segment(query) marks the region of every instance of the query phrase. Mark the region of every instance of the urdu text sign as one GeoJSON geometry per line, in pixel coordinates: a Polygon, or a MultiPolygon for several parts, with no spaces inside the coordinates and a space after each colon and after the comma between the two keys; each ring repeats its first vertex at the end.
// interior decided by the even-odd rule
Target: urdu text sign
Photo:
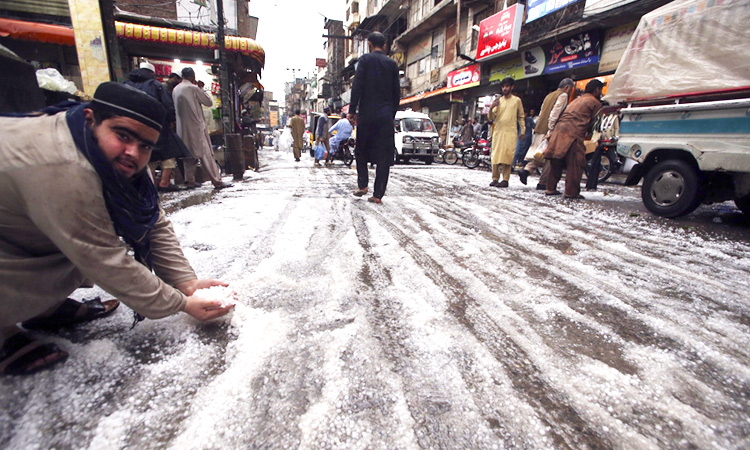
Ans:
{"type": "Polygon", "coordinates": [[[514,5],[480,22],[480,27],[476,58],[477,61],[484,61],[518,49],[521,27],[521,23],[523,16],[524,8],[522,4],[514,4],[514,5]]]}

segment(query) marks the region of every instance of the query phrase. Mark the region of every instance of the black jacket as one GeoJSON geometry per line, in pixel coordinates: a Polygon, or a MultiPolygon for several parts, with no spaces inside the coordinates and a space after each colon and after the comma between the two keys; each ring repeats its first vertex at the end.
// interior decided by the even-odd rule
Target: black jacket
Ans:
{"type": "Polygon", "coordinates": [[[155,77],[154,73],[147,69],[135,69],[128,74],[128,79],[123,83],[144,92],[156,99],[164,106],[167,112],[167,117],[166,122],[169,124],[176,121],[175,110],[172,97],[168,91],[155,77]]]}
{"type": "Polygon", "coordinates": [[[396,62],[381,52],[375,51],[364,55],[359,59],[352,89],[350,111],[357,112],[360,121],[367,121],[371,119],[384,119],[393,120],[398,109],[400,100],[400,91],[398,69],[396,62]]]}

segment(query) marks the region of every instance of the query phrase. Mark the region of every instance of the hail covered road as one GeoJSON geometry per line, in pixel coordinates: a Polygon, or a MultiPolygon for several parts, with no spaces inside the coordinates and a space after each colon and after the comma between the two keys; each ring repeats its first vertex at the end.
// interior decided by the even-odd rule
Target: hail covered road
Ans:
{"type": "MultiPolygon", "coordinates": [[[[606,184],[583,203],[545,197],[513,176],[509,190],[488,188],[489,173],[455,166],[413,164],[394,167],[383,206],[352,197],[357,175],[345,167],[313,168],[309,156],[295,164],[290,154],[263,150],[264,169],[231,188],[214,193],[209,187],[167,195],[163,200],[187,256],[200,276],[224,279],[237,292],[238,306],[230,319],[200,325],[183,314],[159,321],[145,321],[130,331],[131,311],[124,306],[110,317],[49,337],[72,354],[59,368],[26,378],[0,378],[0,448],[345,449],[550,449],[748,448],[750,441],[750,235],[747,224],[730,204],[702,208],[686,220],[674,221],[651,216],[641,206],[637,188],[606,184]]],[[[76,291],[78,298],[104,293],[96,289],[76,291]]]]}

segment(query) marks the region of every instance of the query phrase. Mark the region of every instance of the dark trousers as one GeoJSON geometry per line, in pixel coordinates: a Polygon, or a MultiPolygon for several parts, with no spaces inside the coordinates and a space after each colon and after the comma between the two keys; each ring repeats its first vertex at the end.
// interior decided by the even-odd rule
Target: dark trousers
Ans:
{"type": "MultiPolygon", "coordinates": [[[[385,193],[389,177],[390,169],[393,157],[391,155],[390,160],[388,157],[382,158],[377,158],[377,160],[373,161],[376,165],[373,196],[377,198],[382,198],[385,193]]],[[[360,188],[367,188],[369,183],[368,159],[355,152],[356,156],[356,162],[358,186],[360,188]]]]}
{"type": "MultiPolygon", "coordinates": [[[[611,164],[616,164],[618,160],[615,149],[599,146],[594,153],[592,157],[588,175],[587,176],[586,190],[596,190],[598,185],[598,177],[601,170],[601,160],[604,153],[609,157],[611,164]]],[[[610,168],[614,171],[615,167],[610,168]]]]}
{"type": "Polygon", "coordinates": [[[572,147],[565,155],[563,159],[548,159],[550,166],[550,170],[546,186],[548,192],[555,190],[562,176],[563,170],[567,169],[564,194],[567,197],[577,197],[580,193],[580,185],[585,165],[585,156],[583,152],[572,147]]]}
{"type": "Polygon", "coordinates": [[[392,114],[385,115],[366,119],[361,118],[357,128],[357,146],[355,150],[355,154],[358,179],[358,185],[360,189],[368,187],[369,177],[367,163],[376,163],[376,171],[374,184],[373,197],[382,198],[385,194],[390,171],[390,167],[393,163],[395,150],[393,118],[392,114]]]}

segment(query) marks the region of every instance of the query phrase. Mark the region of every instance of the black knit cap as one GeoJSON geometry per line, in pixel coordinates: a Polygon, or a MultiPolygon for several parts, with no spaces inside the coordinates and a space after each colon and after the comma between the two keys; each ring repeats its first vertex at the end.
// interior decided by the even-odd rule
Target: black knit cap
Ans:
{"type": "Polygon", "coordinates": [[[118,116],[124,116],[133,119],[161,132],[166,115],[165,108],[155,99],[144,92],[124,84],[113,82],[106,82],[99,85],[96,90],[92,102],[96,104],[99,109],[108,110],[118,116]]]}

